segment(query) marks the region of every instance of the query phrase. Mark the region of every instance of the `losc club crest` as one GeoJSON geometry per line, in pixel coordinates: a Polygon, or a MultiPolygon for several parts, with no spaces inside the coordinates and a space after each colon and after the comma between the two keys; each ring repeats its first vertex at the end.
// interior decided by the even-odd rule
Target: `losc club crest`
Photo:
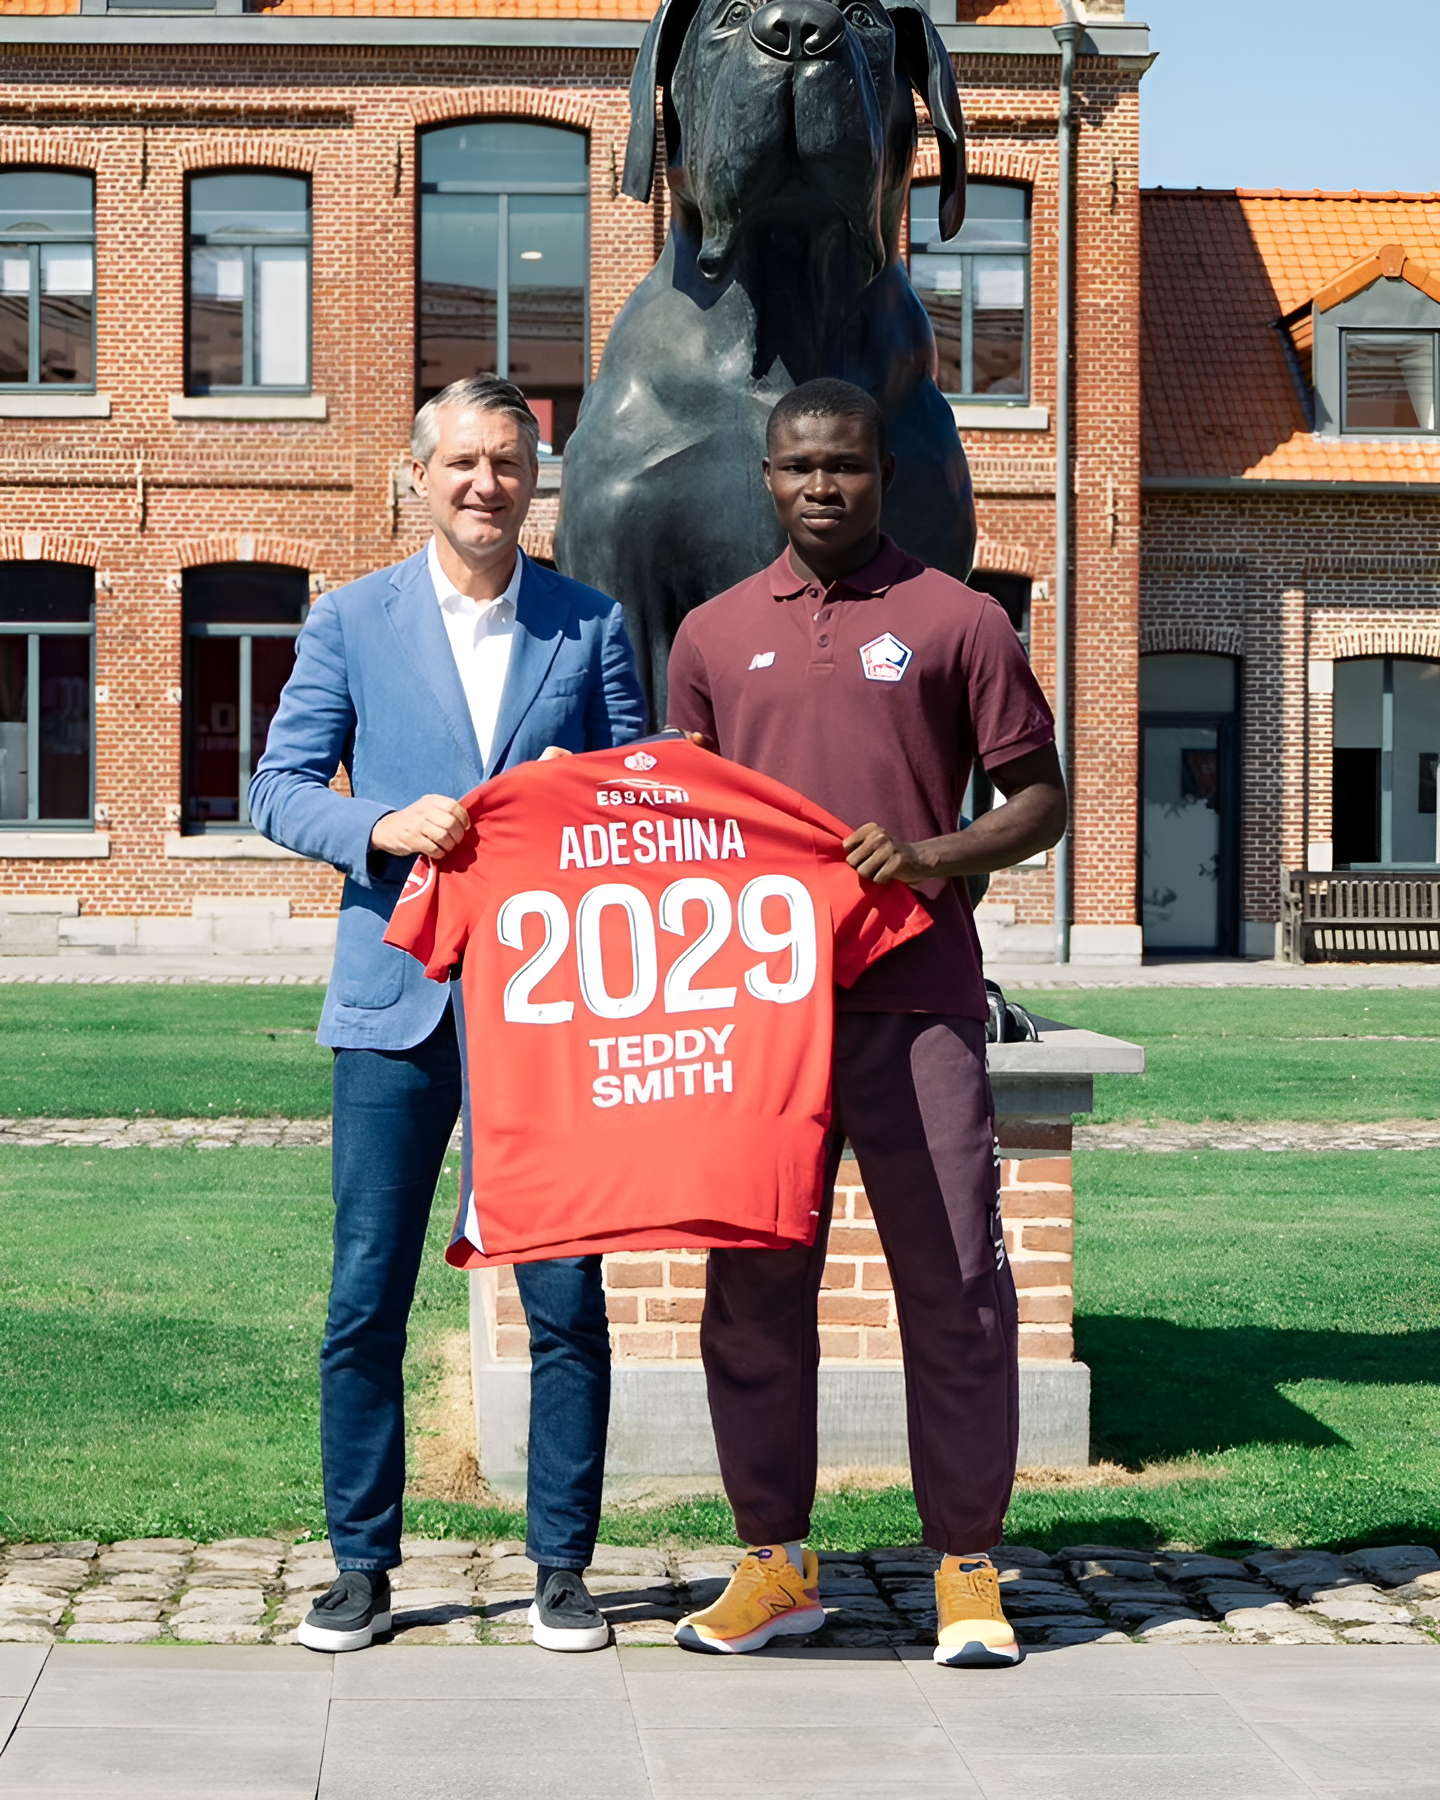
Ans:
{"type": "Polygon", "coordinates": [[[641,750],[635,752],[624,759],[624,765],[627,769],[642,772],[655,768],[657,759],[653,756],[641,750]]]}
{"type": "Polygon", "coordinates": [[[863,672],[867,680],[883,682],[898,682],[902,677],[914,653],[891,633],[887,632],[861,647],[859,651],[863,672]]]}

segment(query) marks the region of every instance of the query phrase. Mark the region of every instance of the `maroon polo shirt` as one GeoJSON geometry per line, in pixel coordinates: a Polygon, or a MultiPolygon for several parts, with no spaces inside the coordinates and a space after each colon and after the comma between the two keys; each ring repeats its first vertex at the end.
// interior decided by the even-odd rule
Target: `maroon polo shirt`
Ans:
{"type": "MultiPolygon", "coordinates": [[[[787,784],[854,827],[872,821],[907,842],[954,832],[976,756],[993,769],[1054,741],[1053,718],[1008,617],[996,601],[925,565],[884,537],[872,563],[825,589],[799,579],[786,552],[767,569],[690,612],[680,626],[669,660],[669,722],[713,738],[721,754],[787,784]]],[[[930,1012],[984,1019],[986,1010],[979,945],[964,881],[932,881],[918,890],[933,919],[932,929],[887,954],[836,999],[844,1011],[930,1012]]]]}

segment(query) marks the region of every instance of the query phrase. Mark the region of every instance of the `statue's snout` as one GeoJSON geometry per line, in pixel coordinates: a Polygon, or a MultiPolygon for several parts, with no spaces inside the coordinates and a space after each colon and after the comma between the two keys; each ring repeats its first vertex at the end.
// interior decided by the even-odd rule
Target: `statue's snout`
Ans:
{"type": "Polygon", "coordinates": [[[795,62],[823,57],[839,44],[844,34],[844,20],[840,11],[826,0],[771,0],[752,14],[749,29],[752,40],[765,53],[782,61],[795,62]]]}

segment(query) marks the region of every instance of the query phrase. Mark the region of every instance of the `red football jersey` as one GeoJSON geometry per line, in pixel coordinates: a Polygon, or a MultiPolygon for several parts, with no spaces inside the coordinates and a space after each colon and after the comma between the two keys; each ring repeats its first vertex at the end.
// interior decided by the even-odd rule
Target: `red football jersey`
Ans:
{"type": "Polygon", "coordinates": [[[461,1268],[612,1250],[719,1246],[773,1248],[812,1242],[821,1200],[823,1138],[829,1123],[834,981],[846,985],[886,951],[930,924],[908,886],[866,883],[845,862],[842,823],[780,783],[681,741],[664,740],[519,767],[481,786],[464,801],[476,829],[438,865],[418,859],[385,936],[445,981],[458,964],[466,1107],[460,1212],[446,1260],[461,1268]]]}

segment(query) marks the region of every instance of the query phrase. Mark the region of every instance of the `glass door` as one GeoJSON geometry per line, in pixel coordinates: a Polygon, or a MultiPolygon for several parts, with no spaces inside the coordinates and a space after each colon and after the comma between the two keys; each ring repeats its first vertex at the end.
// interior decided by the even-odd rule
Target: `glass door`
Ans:
{"type": "Polygon", "coordinates": [[[1142,914],[1144,948],[1233,954],[1236,935],[1234,857],[1236,776],[1233,719],[1225,716],[1142,714],[1142,914]]]}

